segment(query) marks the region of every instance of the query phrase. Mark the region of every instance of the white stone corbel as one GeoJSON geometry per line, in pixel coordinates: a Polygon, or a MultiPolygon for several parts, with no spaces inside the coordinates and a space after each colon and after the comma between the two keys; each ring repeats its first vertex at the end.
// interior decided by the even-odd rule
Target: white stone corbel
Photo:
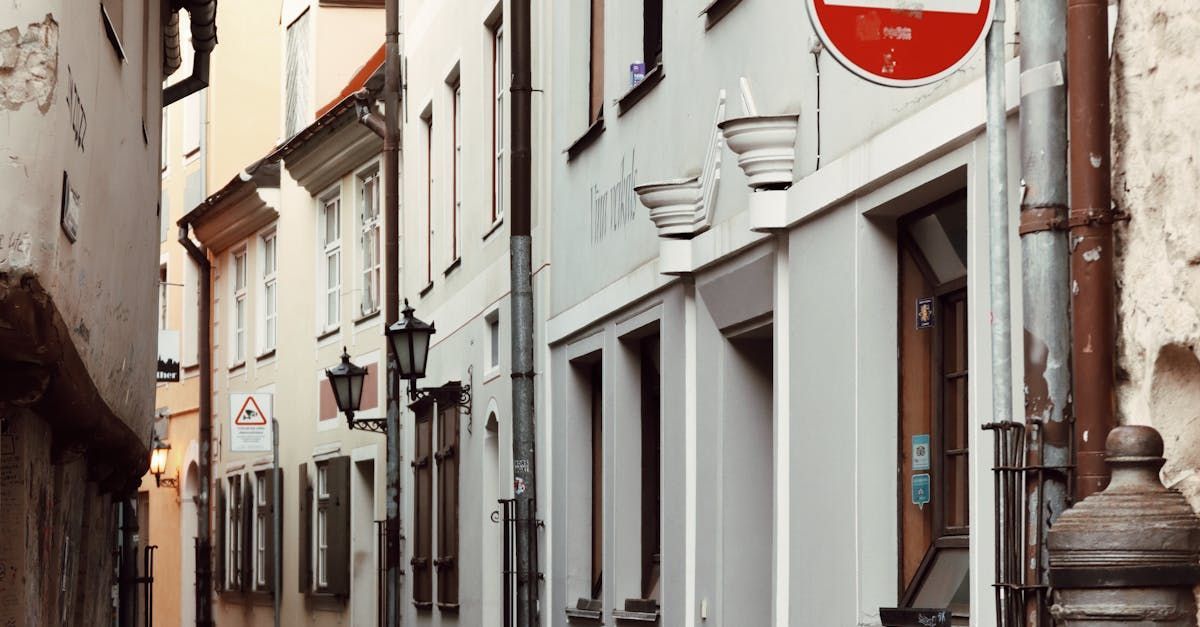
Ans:
{"type": "MultiPolygon", "coordinates": [[[[718,125],[730,150],[738,156],[738,164],[745,174],[751,191],[748,207],[752,231],[770,231],[786,228],[786,191],[793,183],[795,155],[795,144],[798,132],[799,114],[760,115],[747,104],[747,116],[725,120],[718,125]]],[[[753,102],[748,83],[742,79],[743,102],[753,102]]]]}

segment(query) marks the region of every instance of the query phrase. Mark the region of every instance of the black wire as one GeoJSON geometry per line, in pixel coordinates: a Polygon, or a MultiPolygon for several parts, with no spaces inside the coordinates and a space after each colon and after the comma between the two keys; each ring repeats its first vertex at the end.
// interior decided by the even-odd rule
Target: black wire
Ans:
{"type": "Polygon", "coordinates": [[[820,167],[821,151],[821,123],[820,119],[821,113],[820,85],[821,83],[820,60],[820,47],[812,52],[816,74],[816,117],[815,121],[816,129],[816,168],[818,171],[820,167]]]}

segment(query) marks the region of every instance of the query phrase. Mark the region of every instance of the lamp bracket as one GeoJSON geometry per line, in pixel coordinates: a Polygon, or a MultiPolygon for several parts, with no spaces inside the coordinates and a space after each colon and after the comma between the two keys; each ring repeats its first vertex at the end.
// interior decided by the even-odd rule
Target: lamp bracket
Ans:
{"type": "Polygon", "coordinates": [[[411,380],[408,392],[408,396],[411,403],[415,403],[425,398],[431,397],[440,406],[454,405],[460,407],[469,415],[471,414],[472,400],[470,383],[465,385],[458,381],[451,381],[441,386],[428,388],[417,388],[415,381],[411,380]]]}
{"type": "Polygon", "coordinates": [[[351,430],[359,430],[383,434],[387,432],[387,418],[369,418],[359,419],[353,418],[351,413],[347,418],[348,425],[351,430]]]}

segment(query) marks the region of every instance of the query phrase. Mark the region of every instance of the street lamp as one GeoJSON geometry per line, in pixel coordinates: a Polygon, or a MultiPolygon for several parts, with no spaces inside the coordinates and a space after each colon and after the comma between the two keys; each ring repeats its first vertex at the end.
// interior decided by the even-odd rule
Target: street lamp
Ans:
{"type": "Polygon", "coordinates": [[[166,469],[167,454],[171,447],[165,442],[155,433],[152,438],[150,465],[150,472],[154,475],[156,482],[156,486],[160,487],[165,484],[169,487],[177,487],[177,482],[176,478],[169,477],[165,479],[161,478],[166,469]]]}
{"type": "Polygon", "coordinates": [[[344,346],[341,362],[332,368],[325,371],[330,384],[337,408],[346,415],[348,428],[353,429],[357,427],[375,431],[379,419],[359,420],[354,420],[354,413],[360,409],[365,379],[368,372],[367,368],[353,364],[347,351],[344,346]]]}
{"type": "Polygon", "coordinates": [[[443,404],[452,403],[470,410],[470,385],[463,385],[458,382],[451,382],[438,388],[418,388],[416,381],[425,377],[431,336],[436,332],[434,325],[420,320],[413,315],[414,310],[405,298],[401,319],[385,330],[389,344],[397,364],[398,378],[409,381],[408,397],[413,402],[432,394],[443,404]]]}

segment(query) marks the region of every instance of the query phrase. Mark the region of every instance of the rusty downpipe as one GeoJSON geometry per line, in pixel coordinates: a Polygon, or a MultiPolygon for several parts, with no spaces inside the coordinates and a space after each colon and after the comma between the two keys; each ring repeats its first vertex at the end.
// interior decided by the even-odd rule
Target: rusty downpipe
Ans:
{"type": "Polygon", "coordinates": [[[1069,229],[1073,331],[1072,352],[1074,371],[1073,395],[1076,420],[1073,438],[1077,454],[1073,493],[1075,503],[1105,487],[1110,477],[1104,461],[1106,437],[1115,424],[1114,365],[1115,339],[1113,244],[1112,223],[1109,82],[1109,61],[1107,45],[1107,0],[1067,0],[1067,63],[1070,79],[1068,89],[1070,196],[1069,229]]]}

